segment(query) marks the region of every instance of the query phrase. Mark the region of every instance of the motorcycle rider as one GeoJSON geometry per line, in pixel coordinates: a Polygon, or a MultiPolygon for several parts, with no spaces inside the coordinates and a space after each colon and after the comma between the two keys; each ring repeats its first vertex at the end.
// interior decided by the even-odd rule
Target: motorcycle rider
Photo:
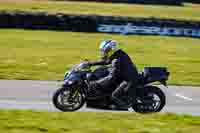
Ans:
{"type": "Polygon", "coordinates": [[[138,80],[138,72],[136,67],[131,60],[131,59],[123,50],[119,48],[117,42],[114,40],[105,40],[100,43],[100,51],[102,56],[102,60],[98,61],[91,62],[87,62],[87,65],[91,66],[102,65],[111,65],[111,70],[109,71],[109,75],[103,78],[96,81],[91,81],[90,85],[92,90],[93,89],[104,88],[108,88],[109,85],[113,83],[120,83],[120,85],[113,91],[112,96],[112,100],[115,104],[116,105],[120,107],[130,107],[132,103],[133,104],[135,103],[136,95],[136,87],[138,80]],[[122,97],[126,92],[128,99],[127,97],[124,101],[122,97]]]}

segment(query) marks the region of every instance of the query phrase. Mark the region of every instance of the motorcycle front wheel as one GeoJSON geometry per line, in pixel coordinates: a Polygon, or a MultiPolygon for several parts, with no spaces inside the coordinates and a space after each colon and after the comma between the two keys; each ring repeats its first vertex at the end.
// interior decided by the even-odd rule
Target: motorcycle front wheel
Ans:
{"type": "Polygon", "coordinates": [[[64,112],[70,112],[79,110],[85,103],[85,99],[83,95],[80,91],[76,90],[76,91],[72,93],[71,90],[72,89],[66,88],[61,88],[57,90],[56,91],[53,95],[53,99],[52,100],[55,107],[60,110],[64,112]]]}

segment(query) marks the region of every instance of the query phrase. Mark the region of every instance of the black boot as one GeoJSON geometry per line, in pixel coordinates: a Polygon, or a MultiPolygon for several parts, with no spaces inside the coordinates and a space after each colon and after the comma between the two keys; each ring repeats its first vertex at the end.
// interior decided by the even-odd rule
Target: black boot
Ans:
{"type": "Polygon", "coordinates": [[[112,109],[127,109],[131,107],[132,107],[132,102],[131,104],[132,99],[125,97],[127,98],[122,98],[112,97],[112,102],[113,100],[112,104],[113,103],[111,106],[112,109]]]}

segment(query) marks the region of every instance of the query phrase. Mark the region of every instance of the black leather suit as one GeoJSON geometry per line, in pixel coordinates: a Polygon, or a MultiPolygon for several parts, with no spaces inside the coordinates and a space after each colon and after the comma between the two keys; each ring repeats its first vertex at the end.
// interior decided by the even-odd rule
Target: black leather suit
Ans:
{"type": "MultiPolygon", "coordinates": [[[[124,51],[120,50],[118,50],[108,59],[100,60],[102,61],[91,62],[87,63],[91,66],[100,65],[107,65],[111,64],[112,67],[111,68],[109,75],[103,78],[92,83],[94,85],[99,85],[103,88],[107,88],[111,83],[119,83],[119,85],[113,93],[111,97],[115,100],[121,99],[119,98],[124,94],[126,94],[134,100],[135,100],[136,88],[136,87],[138,80],[138,72],[136,67],[131,60],[131,59],[124,51]]],[[[133,102],[135,101],[130,101],[133,102]]]]}

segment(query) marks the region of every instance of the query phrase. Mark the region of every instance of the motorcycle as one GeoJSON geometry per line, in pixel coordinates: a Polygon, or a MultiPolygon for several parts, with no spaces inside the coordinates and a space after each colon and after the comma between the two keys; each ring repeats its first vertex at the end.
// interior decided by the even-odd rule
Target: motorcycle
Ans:
{"type": "MultiPolygon", "coordinates": [[[[73,67],[69,71],[65,73],[64,78],[64,82],[61,88],[57,89],[53,95],[52,101],[55,107],[60,110],[65,112],[72,111],[76,111],[83,107],[86,102],[86,105],[91,108],[102,109],[114,110],[110,106],[112,103],[111,96],[112,92],[107,92],[103,91],[99,92],[90,92],[90,81],[99,79],[109,74],[109,67],[105,66],[94,69],[96,70],[91,70],[91,68],[87,66],[83,63],[78,64],[73,67]]],[[[164,92],[158,87],[151,84],[158,81],[163,85],[167,87],[167,81],[170,74],[165,67],[145,67],[143,72],[139,72],[139,82],[137,86],[136,97],[136,103],[131,106],[132,110],[136,112],[145,113],[154,112],[158,112],[162,110],[166,103],[166,98],[164,92]]],[[[127,111],[131,108],[118,108],[117,110],[122,110],[127,111]]],[[[118,84],[109,86],[114,88],[116,88],[118,84]]],[[[113,90],[109,88],[108,90],[113,90]]],[[[124,97],[126,98],[126,94],[124,97]]]]}

